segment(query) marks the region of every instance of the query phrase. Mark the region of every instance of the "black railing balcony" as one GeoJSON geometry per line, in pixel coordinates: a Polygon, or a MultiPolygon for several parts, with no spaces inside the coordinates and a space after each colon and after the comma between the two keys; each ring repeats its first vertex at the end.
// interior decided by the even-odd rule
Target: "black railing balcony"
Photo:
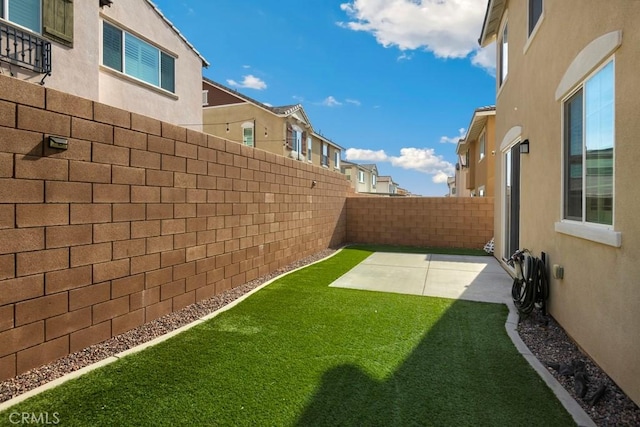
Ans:
{"type": "Polygon", "coordinates": [[[51,73],[51,43],[42,38],[12,26],[5,22],[0,21],[0,60],[35,72],[47,75],[51,73]]]}

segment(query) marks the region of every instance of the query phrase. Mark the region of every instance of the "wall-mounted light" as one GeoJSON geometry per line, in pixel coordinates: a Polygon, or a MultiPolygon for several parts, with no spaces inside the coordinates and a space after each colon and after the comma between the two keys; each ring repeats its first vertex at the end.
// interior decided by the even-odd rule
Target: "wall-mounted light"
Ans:
{"type": "Polygon", "coordinates": [[[68,148],[68,139],[66,138],[54,136],[49,136],[48,140],[49,144],[49,147],[52,148],[63,150],[67,150],[68,148]]]}
{"type": "Polygon", "coordinates": [[[523,154],[529,154],[530,150],[529,149],[529,141],[530,140],[526,139],[520,143],[520,153],[523,154]]]}
{"type": "Polygon", "coordinates": [[[229,127],[229,123],[226,123],[226,132],[228,133],[230,131],[229,127]]]}

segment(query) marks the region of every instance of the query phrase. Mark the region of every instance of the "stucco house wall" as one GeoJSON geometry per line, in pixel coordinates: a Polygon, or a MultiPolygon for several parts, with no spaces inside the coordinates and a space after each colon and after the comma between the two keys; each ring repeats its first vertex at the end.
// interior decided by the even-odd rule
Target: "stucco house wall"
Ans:
{"type": "MultiPolygon", "coordinates": [[[[202,67],[207,63],[169,24],[160,14],[153,4],[145,0],[116,1],[109,7],[100,8],[97,1],[73,1],[73,46],[69,47],[52,40],[52,74],[44,79],[43,86],[120,108],[167,122],[199,130],[201,121],[201,89],[202,67]],[[176,57],[175,64],[175,92],[172,93],[130,77],[102,65],[102,28],[104,19],[176,57]]],[[[38,83],[44,76],[12,66],[11,70],[19,79],[38,83]]],[[[1,62],[0,67],[9,75],[6,62],[1,62]]]]}
{"type": "Polygon", "coordinates": [[[504,190],[505,171],[504,152],[513,141],[529,139],[530,154],[521,154],[520,245],[538,255],[543,251],[548,254],[549,263],[564,267],[564,279],[550,277],[550,312],[584,351],[588,353],[636,403],[640,403],[640,325],[640,288],[637,281],[640,276],[640,222],[638,216],[640,201],[636,191],[639,174],[636,160],[640,157],[640,147],[635,143],[640,130],[637,114],[640,109],[640,81],[638,77],[640,34],[637,18],[640,14],[640,2],[619,0],[604,2],[596,0],[547,0],[537,27],[529,38],[527,30],[527,1],[508,1],[501,22],[508,21],[508,75],[503,84],[497,87],[495,233],[496,257],[504,258],[505,197],[504,190]],[[599,67],[614,58],[614,113],[615,117],[613,223],[611,227],[577,224],[563,220],[563,103],[567,96],[599,67]]]}

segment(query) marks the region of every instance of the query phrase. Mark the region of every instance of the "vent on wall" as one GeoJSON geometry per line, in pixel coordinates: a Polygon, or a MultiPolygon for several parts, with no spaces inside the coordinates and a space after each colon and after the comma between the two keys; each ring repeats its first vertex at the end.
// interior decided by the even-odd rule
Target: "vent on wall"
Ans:
{"type": "Polygon", "coordinates": [[[208,90],[203,90],[202,95],[202,105],[204,106],[208,105],[208,90]]]}

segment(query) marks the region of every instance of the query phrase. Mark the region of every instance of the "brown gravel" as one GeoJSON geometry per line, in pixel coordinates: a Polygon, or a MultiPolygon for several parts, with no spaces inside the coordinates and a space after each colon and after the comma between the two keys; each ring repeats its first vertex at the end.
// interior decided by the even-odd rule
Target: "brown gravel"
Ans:
{"type": "MultiPolygon", "coordinates": [[[[221,308],[264,283],[282,274],[331,255],[335,250],[327,249],[209,299],[194,304],[113,338],[24,373],[0,383],[0,402],[6,401],[55,379],[153,339],[194,321],[221,308]]],[[[592,407],[574,393],[574,378],[570,376],[561,376],[553,368],[547,368],[565,388],[582,406],[598,426],[640,426],[640,408],[618,388],[616,384],[594,363],[582,353],[551,316],[545,317],[535,310],[530,316],[521,320],[518,329],[519,334],[534,355],[544,364],[549,363],[568,364],[575,360],[584,360],[589,381],[587,398],[602,384],[606,385],[606,394],[592,407]]]]}
{"type": "Polygon", "coordinates": [[[640,426],[640,408],[587,356],[580,350],[551,316],[544,316],[536,309],[531,315],[526,318],[521,319],[518,328],[519,335],[530,350],[545,366],[557,364],[562,365],[568,365],[575,361],[583,361],[586,369],[588,390],[584,398],[580,398],[575,391],[575,378],[570,375],[562,375],[554,368],[546,367],[582,407],[598,426],[640,426]],[[605,395],[592,407],[586,400],[602,385],[606,386],[605,395]]]}

